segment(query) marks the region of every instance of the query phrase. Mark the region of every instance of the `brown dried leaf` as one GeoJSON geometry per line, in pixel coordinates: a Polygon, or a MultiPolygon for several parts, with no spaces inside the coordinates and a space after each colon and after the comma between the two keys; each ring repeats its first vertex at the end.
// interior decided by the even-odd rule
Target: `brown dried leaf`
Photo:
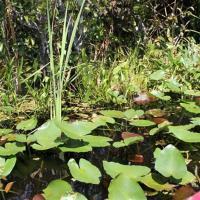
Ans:
{"type": "Polygon", "coordinates": [[[5,187],[4,191],[7,193],[10,191],[14,183],[15,182],[9,182],[5,187]]]}

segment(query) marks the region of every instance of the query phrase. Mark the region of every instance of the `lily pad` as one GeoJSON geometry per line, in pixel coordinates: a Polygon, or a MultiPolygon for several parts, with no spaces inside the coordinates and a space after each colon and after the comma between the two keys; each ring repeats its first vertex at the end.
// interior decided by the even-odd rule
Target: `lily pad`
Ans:
{"type": "Polygon", "coordinates": [[[141,142],[145,139],[141,136],[136,136],[134,137],[130,137],[125,139],[118,142],[114,142],[113,145],[115,148],[119,148],[127,146],[140,142],[141,142]]]}
{"type": "Polygon", "coordinates": [[[193,113],[198,114],[200,113],[200,106],[196,105],[195,102],[190,102],[186,103],[181,103],[179,104],[189,112],[193,113]]]}
{"type": "Polygon", "coordinates": [[[16,163],[16,157],[13,157],[6,160],[5,158],[0,157],[0,178],[3,177],[5,177],[9,175],[14,167],[16,163]]]}
{"type": "Polygon", "coordinates": [[[168,101],[172,98],[169,96],[165,96],[165,94],[159,91],[155,90],[154,89],[151,93],[151,94],[160,99],[164,101],[168,101]]]}
{"type": "Polygon", "coordinates": [[[100,136],[87,135],[83,137],[83,141],[88,142],[90,146],[95,147],[105,147],[110,145],[109,141],[110,143],[112,140],[112,139],[108,137],[100,136]]]}
{"type": "Polygon", "coordinates": [[[83,195],[79,193],[75,192],[77,193],[70,193],[64,196],[62,196],[60,200],[87,200],[87,198],[83,195]]]}
{"type": "Polygon", "coordinates": [[[16,155],[17,153],[25,151],[25,146],[21,144],[15,143],[15,142],[13,143],[7,143],[6,142],[5,147],[1,147],[0,145],[0,154],[1,156],[5,156],[16,155]]]}
{"type": "Polygon", "coordinates": [[[135,126],[142,127],[146,127],[155,125],[155,123],[149,120],[134,120],[130,122],[130,124],[135,126]]]}
{"type": "Polygon", "coordinates": [[[109,200],[147,200],[147,198],[145,196],[144,192],[140,186],[135,180],[131,178],[127,175],[122,174],[120,175],[111,181],[111,182],[108,189],[109,193],[108,196],[109,200]]]}
{"type": "Polygon", "coordinates": [[[11,129],[0,129],[0,136],[2,136],[12,133],[14,131],[11,129]]]}
{"type": "Polygon", "coordinates": [[[87,183],[98,184],[99,184],[100,180],[101,174],[98,168],[90,163],[90,162],[84,159],[80,159],[79,164],[79,166],[74,159],[70,159],[68,162],[68,165],[70,172],[75,179],[81,182],[87,183]]]}
{"type": "Polygon", "coordinates": [[[108,175],[109,175],[113,178],[117,177],[119,174],[123,174],[127,175],[132,178],[136,180],[141,177],[146,175],[150,172],[150,168],[144,166],[130,165],[124,165],[119,163],[113,162],[103,161],[103,165],[104,169],[108,175]]]}
{"type": "Polygon", "coordinates": [[[164,149],[160,151],[159,155],[156,156],[155,167],[156,170],[161,174],[166,177],[171,177],[171,176],[177,179],[182,179],[185,175],[187,173],[187,169],[185,161],[182,155],[178,149],[174,146],[170,144],[171,145],[166,146],[164,149]]]}
{"type": "Polygon", "coordinates": [[[142,117],[140,116],[144,115],[144,111],[143,110],[139,110],[129,109],[130,110],[126,110],[124,113],[125,117],[130,120],[130,119],[137,118],[142,117]]]}
{"type": "Polygon", "coordinates": [[[101,111],[99,112],[105,116],[110,117],[117,118],[121,119],[124,118],[124,113],[122,111],[114,110],[103,110],[105,111],[101,111]]]}
{"type": "Polygon", "coordinates": [[[104,126],[108,124],[106,123],[114,124],[115,122],[115,120],[111,117],[100,115],[92,119],[92,121],[95,125],[100,126],[104,126]]]}
{"type": "Polygon", "coordinates": [[[24,120],[17,124],[17,125],[16,129],[19,130],[25,130],[23,131],[31,130],[35,128],[37,124],[37,119],[33,117],[33,118],[26,120],[24,120]]]}
{"type": "Polygon", "coordinates": [[[70,184],[65,181],[61,180],[53,180],[55,181],[51,181],[47,187],[47,188],[43,190],[45,199],[52,200],[61,200],[62,197],[67,194],[71,192],[72,192],[72,188],[70,184]]]}

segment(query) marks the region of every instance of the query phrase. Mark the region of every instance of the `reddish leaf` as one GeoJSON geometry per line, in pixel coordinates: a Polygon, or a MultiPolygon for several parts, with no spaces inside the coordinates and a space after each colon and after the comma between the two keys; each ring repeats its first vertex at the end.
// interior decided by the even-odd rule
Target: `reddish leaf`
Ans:
{"type": "Polygon", "coordinates": [[[33,198],[32,200],[45,200],[45,198],[40,194],[36,194],[33,198]]]}
{"type": "Polygon", "coordinates": [[[174,198],[173,196],[173,200],[184,200],[186,199],[195,193],[194,189],[189,185],[185,185],[187,186],[183,186],[178,189],[175,193],[174,198]]]}
{"type": "Polygon", "coordinates": [[[122,132],[121,136],[123,140],[124,139],[132,137],[137,137],[142,135],[134,133],[126,132],[122,132]]]}
{"type": "Polygon", "coordinates": [[[152,121],[156,123],[156,124],[160,124],[166,121],[169,121],[167,119],[160,117],[156,117],[152,118],[152,121]]]}
{"type": "Polygon", "coordinates": [[[7,193],[10,191],[14,183],[15,182],[9,182],[5,187],[4,191],[7,193]]]}
{"type": "Polygon", "coordinates": [[[195,100],[198,105],[200,105],[200,96],[196,96],[198,97],[194,97],[195,100]]]}
{"type": "Polygon", "coordinates": [[[139,154],[137,154],[132,158],[134,159],[130,159],[128,160],[134,163],[143,163],[144,162],[144,158],[143,155],[139,154]]]}
{"type": "Polygon", "coordinates": [[[157,99],[153,96],[149,94],[145,93],[141,93],[137,96],[139,97],[136,97],[133,99],[136,104],[139,105],[143,105],[148,104],[152,102],[155,102],[156,100],[157,99]]]}
{"type": "Polygon", "coordinates": [[[198,192],[191,197],[186,200],[200,200],[200,192],[198,192]]]}
{"type": "Polygon", "coordinates": [[[5,136],[1,136],[0,139],[0,145],[4,145],[7,141],[7,137],[5,136]]]}

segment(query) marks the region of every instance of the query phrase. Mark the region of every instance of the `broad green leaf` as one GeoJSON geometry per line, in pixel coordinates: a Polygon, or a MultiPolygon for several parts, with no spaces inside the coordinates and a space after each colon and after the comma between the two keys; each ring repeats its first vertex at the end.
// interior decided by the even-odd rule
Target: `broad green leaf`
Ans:
{"type": "Polygon", "coordinates": [[[100,115],[92,119],[93,123],[97,126],[104,126],[108,124],[106,123],[109,123],[114,124],[115,122],[115,121],[112,117],[102,116],[104,115],[100,115]]]}
{"type": "Polygon", "coordinates": [[[161,117],[165,116],[166,113],[164,113],[166,112],[160,109],[151,109],[147,111],[146,110],[145,114],[152,115],[154,117],[161,117]]]}
{"type": "Polygon", "coordinates": [[[129,109],[130,110],[126,110],[124,113],[125,117],[130,120],[130,119],[137,118],[142,117],[140,116],[144,115],[144,111],[143,110],[139,110],[129,109]]]}
{"type": "Polygon", "coordinates": [[[178,93],[182,92],[181,91],[180,86],[181,86],[176,80],[172,79],[170,80],[168,80],[165,84],[167,87],[168,88],[173,92],[178,93]]]}
{"type": "Polygon", "coordinates": [[[150,75],[150,79],[153,80],[160,80],[164,78],[165,76],[165,71],[161,70],[158,70],[156,71],[150,75]]]}
{"type": "Polygon", "coordinates": [[[37,119],[35,118],[31,118],[31,119],[20,121],[22,122],[18,123],[16,129],[19,130],[25,130],[23,131],[31,130],[35,128],[37,124],[37,119]]]}
{"type": "Polygon", "coordinates": [[[127,175],[132,178],[136,180],[140,177],[147,175],[149,172],[150,174],[150,170],[149,168],[144,166],[130,165],[124,165],[119,163],[113,162],[103,161],[103,165],[104,169],[108,175],[109,175],[113,178],[114,178],[120,174],[124,174],[127,175]]]}
{"type": "Polygon", "coordinates": [[[179,104],[189,112],[193,113],[198,114],[200,113],[200,106],[196,105],[195,102],[189,102],[185,103],[181,103],[179,104]]]}
{"type": "Polygon", "coordinates": [[[97,125],[91,122],[83,121],[78,121],[71,123],[66,122],[62,121],[63,122],[57,123],[58,126],[67,137],[74,139],[80,139],[84,136],[91,133],[97,126],[97,125]]]}
{"type": "Polygon", "coordinates": [[[83,195],[79,193],[75,192],[77,193],[68,193],[67,195],[63,196],[62,196],[60,200],[87,200],[87,198],[83,195]]]}
{"type": "Polygon", "coordinates": [[[98,168],[90,163],[90,162],[84,159],[80,159],[79,164],[79,166],[74,159],[70,159],[68,162],[68,165],[70,172],[74,179],[78,180],[78,181],[86,183],[99,184],[100,180],[101,174],[98,168]]]}
{"type": "Polygon", "coordinates": [[[114,142],[113,145],[115,148],[119,148],[127,146],[140,142],[141,142],[145,139],[141,136],[137,136],[133,137],[127,138],[118,142],[114,142]]]}
{"type": "Polygon", "coordinates": [[[4,176],[5,177],[9,175],[14,167],[16,163],[16,157],[13,157],[6,160],[5,159],[0,157],[0,177],[4,176]]]}
{"type": "Polygon", "coordinates": [[[71,192],[72,192],[72,188],[70,184],[65,181],[61,180],[53,180],[55,181],[51,181],[47,187],[47,188],[43,190],[45,199],[52,200],[59,200],[65,195],[71,192]]]}
{"type": "Polygon", "coordinates": [[[157,191],[161,191],[165,190],[168,191],[173,190],[171,189],[175,186],[167,183],[165,184],[161,184],[157,182],[152,178],[152,174],[149,174],[145,176],[140,178],[139,181],[148,187],[153,189],[157,191]]]}
{"type": "Polygon", "coordinates": [[[63,146],[59,147],[59,149],[63,152],[74,152],[79,153],[92,151],[92,147],[89,145],[84,145],[82,146],[75,147],[63,146]]]}
{"type": "Polygon", "coordinates": [[[38,144],[47,148],[52,148],[57,146],[61,143],[54,142],[61,136],[61,131],[56,125],[55,121],[53,120],[49,120],[40,127],[37,130],[34,134],[34,135],[36,139],[38,144]]]}
{"type": "Polygon", "coordinates": [[[108,197],[109,200],[147,200],[147,198],[145,196],[144,192],[138,183],[133,179],[129,177],[129,174],[126,175],[122,174],[120,175],[111,181],[111,182],[108,189],[109,192],[108,197]]]}
{"type": "Polygon", "coordinates": [[[194,96],[200,96],[200,91],[198,90],[194,91],[196,90],[186,90],[185,89],[184,94],[194,96]]]}
{"type": "Polygon", "coordinates": [[[87,135],[82,138],[84,140],[82,141],[88,142],[90,146],[95,147],[105,147],[110,145],[110,143],[108,142],[112,141],[112,139],[108,137],[100,136],[87,135]]]}
{"type": "Polygon", "coordinates": [[[32,148],[37,150],[42,151],[57,147],[58,146],[64,143],[58,142],[53,142],[52,140],[52,142],[45,144],[47,145],[42,145],[35,143],[31,145],[32,148]]]}
{"type": "Polygon", "coordinates": [[[105,111],[101,111],[99,112],[105,116],[110,117],[117,118],[121,119],[124,118],[124,113],[122,111],[112,110],[103,110],[105,111]]]}
{"type": "Polygon", "coordinates": [[[21,144],[15,143],[16,142],[12,143],[7,143],[6,142],[5,147],[0,146],[0,155],[4,156],[8,156],[17,154],[17,153],[25,151],[25,146],[21,144]]]}
{"type": "Polygon", "coordinates": [[[14,131],[11,129],[0,129],[0,136],[2,136],[12,133],[14,131]]]}
{"type": "Polygon", "coordinates": [[[171,133],[177,138],[185,142],[193,143],[197,143],[200,142],[200,133],[190,131],[185,129],[184,126],[169,126],[169,132],[171,133]]]}
{"type": "Polygon", "coordinates": [[[159,154],[156,158],[155,165],[155,169],[161,174],[166,177],[171,177],[171,176],[177,179],[182,179],[185,175],[187,173],[187,169],[185,161],[182,155],[178,149],[174,146],[170,144],[171,145],[166,146],[163,150],[161,150],[159,154]]]}
{"type": "Polygon", "coordinates": [[[172,98],[169,96],[165,96],[164,93],[163,93],[159,91],[153,90],[151,93],[151,94],[160,99],[166,101],[168,101],[172,98]]]}
{"type": "Polygon", "coordinates": [[[155,123],[149,120],[134,120],[129,123],[132,125],[142,127],[146,127],[155,125],[155,123]]]}
{"type": "Polygon", "coordinates": [[[197,118],[192,118],[191,121],[192,124],[200,126],[200,117],[195,117],[197,118]]]}
{"type": "Polygon", "coordinates": [[[190,184],[196,181],[196,178],[191,172],[187,171],[187,172],[184,177],[183,177],[181,182],[180,185],[183,185],[190,184]]]}
{"type": "Polygon", "coordinates": [[[167,129],[169,125],[173,124],[172,123],[167,121],[164,121],[164,122],[158,125],[159,126],[150,130],[149,135],[154,135],[161,132],[162,131],[167,129]]]}

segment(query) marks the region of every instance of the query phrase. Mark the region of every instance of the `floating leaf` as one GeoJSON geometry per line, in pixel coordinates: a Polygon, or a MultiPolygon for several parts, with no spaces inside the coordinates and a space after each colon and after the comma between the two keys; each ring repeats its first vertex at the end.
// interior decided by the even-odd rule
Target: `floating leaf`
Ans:
{"type": "Polygon", "coordinates": [[[152,102],[155,102],[156,100],[156,99],[153,95],[145,93],[141,93],[137,96],[139,97],[136,97],[133,99],[135,104],[140,105],[144,105],[148,104],[152,102]]]}
{"type": "Polygon", "coordinates": [[[124,113],[125,117],[130,120],[130,119],[137,118],[142,117],[140,116],[144,115],[144,111],[143,110],[139,110],[129,109],[130,110],[126,110],[124,113]]]}
{"type": "MultiPolygon", "coordinates": [[[[185,142],[193,143],[197,143],[200,142],[200,133],[192,132],[185,129],[185,126],[169,126],[169,131],[171,134],[172,132],[174,136],[179,139],[185,142]]],[[[192,125],[191,127],[193,127],[192,125]]],[[[189,126],[188,128],[190,128],[189,126]]]]}
{"type": "Polygon", "coordinates": [[[164,111],[160,109],[151,109],[147,111],[146,110],[145,114],[152,115],[152,116],[157,118],[158,117],[162,117],[166,115],[165,111],[164,111]]]}
{"type": "Polygon", "coordinates": [[[121,174],[116,178],[112,180],[110,184],[108,189],[109,193],[108,196],[109,200],[147,200],[147,199],[145,196],[144,192],[140,186],[135,180],[130,178],[128,173],[128,175],[127,176],[123,174],[121,174]]]}
{"type": "Polygon", "coordinates": [[[20,121],[22,122],[18,123],[16,129],[19,130],[25,130],[23,131],[31,130],[35,128],[37,124],[37,119],[35,118],[31,118],[31,119],[20,121]]]}
{"type": "Polygon", "coordinates": [[[155,123],[149,120],[134,120],[130,122],[130,124],[135,126],[142,127],[146,127],[155,125],[155,123]]]}
{"type": "Polygon", "coordinates": [[[105,111],[100,111],[100,113],[104,115],[104,116],[116,118],[121,118],[119,119],[124,118],[124,113],[122,111],[112,110],[103,110],[105,111]]]}
{"type": "Polygon", "coordinates": [[[71,123],[66,122],[62,121],[62,122],[57,123],[58,126],[67,137],[74,139],[80,139],[84,136],[91,133],[93,129],[94,130],[97,126],[97,125],[91,122],[83,121],[78,121],[71,123]]]}
{"type": "Polygon", "coordinates": [[[165,96],[164,93],[163,93],[159,91],[153,90],[151,93],[151,94],[160,99],[166,101],[168,101],[172,98],[169,96],[165,96]]]}
{"type": "Polygon", "coordinates": [[[118,142],[114,142],[113,145],[115,148],[119,148],[127,146],[140,142],[141,142],[145,139],[141,136],[137,136],[133,137],[127,138],[118,142]]]}
{"type": "Polygon", "coordinates": [[[180,181],[180,185],[185,185],[190,183],[194,183],[196,180],[196,178],[191,172],[187,171],[187,172],[184,177],[183,176],[181,183],[180,181]]]}
{"type": "Polygon", "coordinates": [[[5,158],[0,157],[0,178],[3,176],[4,177],[8,176],[10,174],[16,163],[16,157],[8,158],[10,159],[5,160],[5,158]]]}
{"type": "Polygon", "coordinates": [[[53,180],[55,181],[51,181],[47,187],[47,188],[43,190],[45,199],[52,200],[60,200],[62,197],[63,196],[70,192],[72,192],[72,188],[70,184],[65,181],[61,180],[53,180]]]}
{"type": "Polygon", "coordinates": [[[87,198],[83,195],[79,193],[75,192],[77,193],[70,193],[60,198],[62,199],[59,200],[87,200],[87,198]]]}
{"type": "Polygon", "coordinates": [[[89,143],[90,146],[95,147],[105,147],[110,145],[110,143],[108,142],[112,141],[112,139],[108,137],[100,136],[99,136],[88,135],[84,136],[82,140],[89,143]]]}
{"type": "Polygon", "coordinates": [[[93,123],[97,126],[104,126],[108,124],[106,123],[109,123],[114,124],[115,122],[115,120],[111,117],[99,115],[99,116],[96,117],[92,119],[93,123]]]}
{"type": "Polygon", "coordinates": [[[191,122],[192,124],[200,126],[200,117],[195,117],[197,118],[192,118],[191,122]]]}
{"type": "Polygon", "coordinates": [[[150,79],[153,80],[158,80],[156,81],[163,79],[165,76],[165,71],[161,70],[158,70],[156,71],[150,75],[150,79]]]}
{"type": "Polygon", "coordinates": [[[121,136],[123,140],[124,139],[127,139],[128,138],[142,136],[139,134],[127,132],[122,132],[121,136]]]}
{"type": "Polygon", "coordinates": [[[164,122],[158,125],[159,126],[150,130],[149,135],[154,135],[161,132],[162,131],[167,129],[170,124],[171,126],[171,123],[167,121],[164,121],[164,122]]]}
{"type": "Polygon", "coordinates": [[[87,183],[98,184],[99,184],[100,180],[101,174],[98,168],[90,163],[90,162],[84,159],[80,159],[79,163],[79,167],[78,165],[74,159],[71,159],[68,161],[68,165],[70,172],[75,179],[81,182],[87,183]]]}
{"type": "Polygon", "coordinates": [[[161,184],[157,182],[152,178],[152,174],[147,174],[147,175],[140,178],[139,181],[148,187],[153,189],[157,191],[164,191],[162,190],[170,191],[174,186],[175,185],[171,185],[167,183],[165,184],[161,184]]]}
{"type": "Polygon", "coordinates": [[[25,146],[21,144],[18,144],[14,142],[15,143],[7,143],[6,142],[5,147],[1,147],[0,145],[0,155],[4,156],[8,156],[17,154],[17,153],[25,151],[25,146]]]}
{"type": "Polygon", "coordinates": [[[181,103],[179,104],[189,112],[193,113],[198,114],[200,113],[200,106],[196,105],[195,102],[189,102],[185,103],[181,103]]]}
{"type": "Polygon", "coordinates": [[[170,177],[171,176],[177,179],[182,179],[185,175],[187,173],[187,169],[185,161],[182,155],[178,149],[174,146],[170,144],[171,145],[166,146],[163,150],[160,151],[159,155],[156,156],[155,167],[156,170],[161,174],[166,177],[170,177]]]}
{"type": "Polygon", "coordinates": [[[198,90],[194,91],[196,90],[186,90],[185,89],[184,94],[194,96],[200,96],[200,91],[198,90]]]}
{"type": "Polygon", "coordinates": [[[13,132],[13,130],[11,129],[0,129],[0,136],[3,136],[13,132]]]}
{"type": "Polygon", "coordinates": [[[150,171],[150,169],[149,168],[144,166],[130,165],[124,165],[119,163],[113,162],[103,161],[103,165],[104,169],[108,175],[109,175],[113,178],[114,178],[120,174],[126,174],[130,177],[136,180],[140,177],[143,176],[147,175],[150,171]]]}
{"type": "Polygon", "coordinates": [[[181,91],[180,87],[181,85],[174,79],[172,79],[165,82],[166,87],[170,89],[170,91],[177,93],[180,93],[181,91]]]}

